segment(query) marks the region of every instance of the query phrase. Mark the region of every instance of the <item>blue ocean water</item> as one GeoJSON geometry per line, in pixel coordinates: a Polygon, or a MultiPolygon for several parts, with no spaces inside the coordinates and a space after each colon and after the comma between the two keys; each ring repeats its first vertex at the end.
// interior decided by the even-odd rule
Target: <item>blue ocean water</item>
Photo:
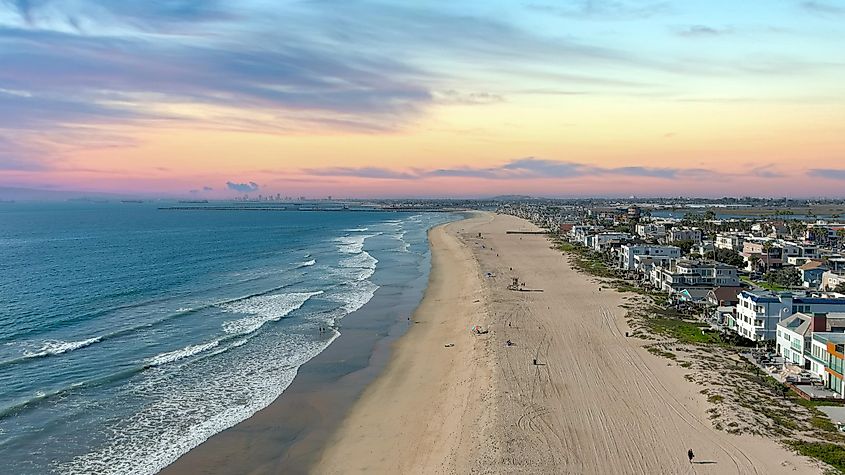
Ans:
{"type": "Polygon", "coordinates": [[[33,204],[0,204],[0,417],[0,448],[5,473],[154,473],[212,435],[243,420],[275,400],[292,381],[298,369],[342,334],[342,319],[368,302],[381,283],[410,282],[429,270],[426,231],[435,224],[454,219],[454,215],[435,213],[342,212],[168,211],[148,203],[85,203],[33,204]]]}

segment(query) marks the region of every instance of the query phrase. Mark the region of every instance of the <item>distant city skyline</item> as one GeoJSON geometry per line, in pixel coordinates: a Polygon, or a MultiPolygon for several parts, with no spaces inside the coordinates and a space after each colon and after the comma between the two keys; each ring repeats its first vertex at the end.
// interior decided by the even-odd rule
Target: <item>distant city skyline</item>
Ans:
{"type": "Polygon", "coordinates": [[[264,195],[323,197],[485,197],[506,194],[558,197],[699,196],[845,197],[845,57],[845,3],[831,0],[779,0],[774,2],[684,1],[474,1],[460,2],[340,1],[228,2],[184,0],[105,2],[89,0],[0,1],[0,187],[211,199],[264,195]]]}

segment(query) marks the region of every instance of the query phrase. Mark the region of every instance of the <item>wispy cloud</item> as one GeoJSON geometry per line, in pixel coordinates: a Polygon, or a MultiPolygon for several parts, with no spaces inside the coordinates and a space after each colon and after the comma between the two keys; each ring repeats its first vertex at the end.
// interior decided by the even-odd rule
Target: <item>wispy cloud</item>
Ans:
{"type": "Polygon", "coordinates": [[[825,16],[834,16],[845,15],[845,7],[834,3],[817,0],[812,0],[810,1],[805,1],[800,4],[803,9],[809,12],[825,16]]]}
{"type": "Polygon", "coordinates": [[[351,176],[363,178],[390,179],[416,179],[421,177],[418,173],[397,171],[385,168],[377,167],[362,167],[358,168],[352,167],[331,167],[327,168],[312,168],[303,170],[303,172],[309,175],[324,176],[351,176]]]}
{"type": "Polygon", "coordinates": [[[845,169],[809,169],[806,175],[816,178],[830,179],[837,180],[845,180],[845,169]]]}
{"type": "Polygon", "coordinates": [[[226,183],[227,188],[234,191],[244,193],[252,192],[256,191],[260,188],[258,184],[254,182],[242,183],[236,183],[230,181],[226,183]]]}
{"type": "Polygon", "coordinates": [[[475,178],[497,180],[516,180],[550,178],[562,179],[593,176],[621,176],[665,179],[688,178],[711,178],[723,175],[717,172],[698,168],[682,168],[635,166],[615,167],[604,167],[574,162],[550,160],[533,157],[526,157],[513,160],[495,167],[468,167],[440,168],[428,170],[417,169],[406,171],[396,171],[391,169],[366,167],[362,168],[324,168],[303,170],[304,174],[324,176],[341,176],[397,180],[416,180],[437,177],[475,178]]]}
{"type": "Polygon", "coordinates": [[[626,20],[647,18],[672,11],[670,5],[666,2],[640,2],[605,0],[573,0],[568,2],[548,3],[531,2],[526,5],[529,9],[570,18],[601,20],[626,20]]]}
{"type": "Polygon", "coordinates": [[[750,175],[760,178],[782,178],[786,176],[785,174],[778,170],[776,166],[772,164],[762,166],[754,167],[750,169],[750,175]]]}
{"type": "Polygon", "coordinates": [[[734,32],[728,28],[720,28],[703,25],[692,25],[676,31],[678,35],[686,37],[713,37],[722,36],[734,32]]]}

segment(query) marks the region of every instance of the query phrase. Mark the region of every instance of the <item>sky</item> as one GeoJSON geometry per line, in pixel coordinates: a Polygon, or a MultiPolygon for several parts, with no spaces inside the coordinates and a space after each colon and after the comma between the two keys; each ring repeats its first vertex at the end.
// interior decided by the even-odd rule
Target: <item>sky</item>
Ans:
{"type": "Polygon", "coordinates": [[[545,196],[746,196],[845,197],[845,0],[686,0],[682,1],[502,0],[364,0],[0,0],[0,187],[213,198],[265,194],[349,197],[479,197],[506,194],[545,196]]]}

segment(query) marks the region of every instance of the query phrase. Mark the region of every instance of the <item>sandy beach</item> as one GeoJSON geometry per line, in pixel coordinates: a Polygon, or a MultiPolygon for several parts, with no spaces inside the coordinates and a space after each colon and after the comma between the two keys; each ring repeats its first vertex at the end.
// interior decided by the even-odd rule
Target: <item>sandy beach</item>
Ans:
{"type": "Polygon", "coordinates": [[[784,449],[771,439],[746,435],[736,436],[714,429],[706,413],[709,404],[699,387],[683,378],[686,370],[644,350],[642,340],[626,337],[624,295],[600,286],[593,278],[576,272],[543,235],[505,234],[510,230],[536,231],[531,223],[509,216],[484,214],[436,228],[430,232],[433,266],[425,298],[413,317],[414,327],[397,342],[392,360],[383,374],[367,388],[329,442],[313,473],[572,473],[600,474],[663,473],[761,474],[822,472],[815,464],[784,449]],[[507,290],[512,277],[518,277],[528,291],[507,290]],[[474,324],[490,331],[479,336],[470,331],[474,324]],[[692,465],[686,455],[690,447],[697,454],[692,465]]]}

